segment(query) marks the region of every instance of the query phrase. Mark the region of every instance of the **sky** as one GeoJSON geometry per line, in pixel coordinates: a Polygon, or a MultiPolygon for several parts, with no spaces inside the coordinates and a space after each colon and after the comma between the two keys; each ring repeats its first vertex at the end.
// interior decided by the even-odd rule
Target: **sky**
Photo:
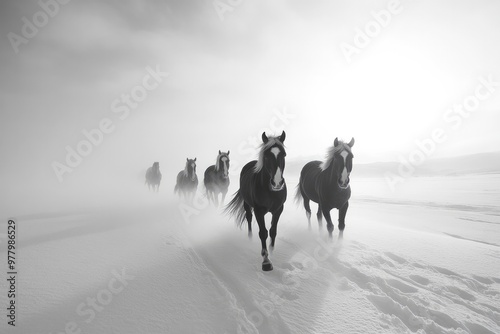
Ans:
{"type": "Polygon", "coordinates": [[[207,0],[145,1],[70,1],[63,4],[54,0],[35,1],[3,1],[0,5],[0,109],[0,169],[2,182],[12,184],[12,191],[34,185],[57,188],[61,185],[107,179],[110,175],[122,178],[142,178],[147,167],[158,160],[167,180],[174,180],[177,172],[184,168],[185,159],[197,157],[199,178],[208,165],[213,164],[219,150],[231,152],[233,173],[257,156],[256,146],[263,131],[277,135],[285,129],[288,160],[311,156],[321,159],[336,137],[357,140],[353,150],[356,163],[395,161],[420,148],[416,142],[428,142],[437,128],[441,133],[439,143],[430,144],[429,158],[435,158],[494,151],[499,148],[500,72],[500,3],[496,1],[313,1],[298,0],[252,1],[207,0]],[[101,127],[107,131],[89,147],[79,147],[89,153],[70,167],[67,162],[68,148],[75,150],[86,138],[84,132],[101,127]],[[472,111],[459,114],[452,108],[470,101],[472,111]],[[130,101],[133,92],[141,99],[130,101]],[[479,90],[481,100],[473,98],[479,90]]]}

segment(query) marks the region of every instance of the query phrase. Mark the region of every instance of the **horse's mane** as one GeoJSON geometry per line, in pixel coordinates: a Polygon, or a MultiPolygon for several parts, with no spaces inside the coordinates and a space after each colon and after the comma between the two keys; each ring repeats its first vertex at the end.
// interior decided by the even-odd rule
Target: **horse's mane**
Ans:
{"type": "Polygon", "coordinates": [[[267,142],[261,144],[258,159],[256,164],[254,167],[254,173],[257,173],[261,171],[263,167],[264,161],[263,163],[264,157],[264,152],[270,148],[275,145],[277,145],[284,150],[284,146],[282,142],[279,140],[279,136],[275,136],[277,137],[269,137],[267,142]]]}
{"type": "Polygon", "coordinates": [[[340,140],[339,141],[337,146],[333,146],[328,149],[326,156],[325,161],[320,164],[320,167],[323,171],[327,169],[331,164],[334,159],[335,154],[339,153],[345,150],[350,153],[352,154],[351,147],[346,143],[340,140]]]}
{"type": "Polygon", "coordinates": [[[217,155],[215,166],[215,171],[218,171],[219,169],[219,159],[223,156],[229,157],[228,156],[228,154],[223,152],[221,152],[221,153],[217,155]]]}

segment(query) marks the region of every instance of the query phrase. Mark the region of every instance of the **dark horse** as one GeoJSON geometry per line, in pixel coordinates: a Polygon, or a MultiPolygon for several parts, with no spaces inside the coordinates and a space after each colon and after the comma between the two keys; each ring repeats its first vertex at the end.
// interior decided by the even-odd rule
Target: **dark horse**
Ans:
{"type": "Polygon", "coordinates": [[[191,202],[196,192],[198,185],[198,179],[196,173],[196,158],[192,159],[187,158],[186,161],[185,170],[178,172],[176,184],[174,189],[174,193],[178,193],[180,198],[182,195],[187,201],[191,202]]]}
{"type": "Polygon", "coordinates": [[[354,138],[348,143],[344,143],[336,138],[333,145],[328,151],[325,162],[316,161],[312,161],[306,164],[301,171],[299,182],[296,194],[296,200],[299,201],[302,197],[309,225],[310,225],[311,210],[309,200],[318,203],[317,219],[319,224],[321,224],[322,213],[327,222],[327,229],[331,238],[334,227],[330,214],[330,210],[334,208],[339,209],[339,229],[341,238],[345,225],[345,218],[349,204],[349,200],[351,193],[349,176],[352,169],[352,163],[353,155],[351,149],[354,144],[354,138]]]}
{"type": "Polygon", "coordinates": [[[156,186],[156,190],[158,193],[162,176],[160,171],[159,168],[159,162],[154,162],[153,166],[147,169],[145,177],[146,177],[145,184],[147,184],[150,191],[152,186],[154,192],[156,186]]]}
{"type": "Polygon", "coordinates": [[[219,206],[218,197],[219,193],[222,193],[221,203],[224,204],[225,197],[227,193],[230,182],[229,177],[229,167],[230,161],[229,156],[230,150],[226,153],[219,151],[215,165],[212,165],[207,168],[204,174],[204,183],[206,190],[206,194],[210,203],[211,201],[217,207],[219,206]]]}
{"type": "Polygon", "coordinates": [[[286,154],[283,143],[285,139],[285,134],[284,130],[280,136],[267,138],[265,131],[262,135],[262,144],[258,160],[247,163],[242,169],[240,176],[240,188],[235,194],[233,200],[226,206],[226,212],[236,216],[237,222],[240,226],[244,223],[245,217],[248,223],[249,236],[251,234],[252,208],[259,227],[259,235],[262,245],[261,256],[263,257],[262,270],[269,271],[274,268],[268,257],[269,254],[267,249],[266,242],[268,235],[264,217],[266,213],[271,212],[272,218],[270,232],[271,241],[270,245],[271,249],[274,248],[278,221],[284,207],[284,203],[287,196],[287,190],[283,174],[285,166],[285,158],[286,154]]]}

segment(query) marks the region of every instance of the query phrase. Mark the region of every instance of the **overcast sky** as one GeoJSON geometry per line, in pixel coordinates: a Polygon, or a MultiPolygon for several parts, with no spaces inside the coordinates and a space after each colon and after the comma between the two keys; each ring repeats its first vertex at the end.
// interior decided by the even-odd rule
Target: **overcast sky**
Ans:
{"type": "MultiPolygon", "coordinates": [[[[231,150],[231,157],[238,168],[254,156],[251,144],[264,129],[284,129],[287,133],[286,144],[290,160],[304,155],[322,157],[336,136],[348,140],[355,136],[355,163],[395,160],[416,150],[415,141],[430,137],[433,129],[442,128],[448,138],[437,146],[432,158],[498,150],[500,146],[500,85],[468,117],[444,119],[447,110],[475,93],[481,77],[500,82],[500,1],[402,1],[388,23],[348,60],[342,50],[342,42],[354,46],[355,35],[375,21],[373,14],[389,8],[389,1],[352,1],[246,0],[216,8],[213,0],[141,1],[72,1],[57,8],[55,14],[29,38],[23,37],[23,26],[37,19],[44,23],[38,1],[2,1],[0,8],[1,45],[0,52],[0,144],[2,181],[16,179],[58,184],[52,162],[65,163],[67,145],[74,148],[85,138],[81,131],[96,128],[104,118],[111,120],[113,128],[73,172],[63,176],[69,181],[97,172],[139,175],[156,160],[165,171],[182,170],[186,157],[197,157],[199,178],[207,166],[213,164],[218,150],[231,150]],[[112,108],[113,103],[142,83],[148,67],[170,73],[126,117],[112,108]],[[12,42],[13,34],[26,39],[17,45],[12,42]],[[289,115],[284,122],[276,114],[289,115]]],[[[163,177],[174,179],[174,174],[163,177]]]]}

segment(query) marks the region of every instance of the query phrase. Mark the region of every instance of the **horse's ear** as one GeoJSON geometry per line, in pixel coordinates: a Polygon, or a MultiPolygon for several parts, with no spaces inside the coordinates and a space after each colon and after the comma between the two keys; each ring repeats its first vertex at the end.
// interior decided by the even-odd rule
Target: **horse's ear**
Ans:
{"type": "Polygon", "coordinates": [[[195,161],[198,159],[195,157],[194,160],[195,161]]]}
{"type": "Polygon", "coordinates": [[[353,146],[355,142],[354,138],[352,138],[350,142],[348,144],[349,147],[353,147],[353,146]]]}
{"type": "Polygon", "coordinates": [[[265,133],[264,131],[262,134],[262,140],[264,144],[268,142],[268,138],[265,133]]]}
{"type": "Polygon", "coordinates": [[[228,150],[227,155],[231,154],[230,153],[230,150],[228,150]]]}
{"type": "Polygon", "coordinates": [[[280,134],[279,140],[282,142],[280,143],[284,143],[285,137],[286,139],[286,134],[284,130],[283,129],[281,136],[280,134]]]}
{"type": "Polygon", "coordinates": [[[219,154],[220,156],[221,152],[219,149],[219,154]]]}
{"type": "Polygon", "coordinates": [[[334,143],[334,147],[338,146],[338,138],[335,138],[334,143]]]}
{"type": "Polygon", "coordinates": [[[186,161],[189,161],[189,158],[186,158],[186,161]]]}

